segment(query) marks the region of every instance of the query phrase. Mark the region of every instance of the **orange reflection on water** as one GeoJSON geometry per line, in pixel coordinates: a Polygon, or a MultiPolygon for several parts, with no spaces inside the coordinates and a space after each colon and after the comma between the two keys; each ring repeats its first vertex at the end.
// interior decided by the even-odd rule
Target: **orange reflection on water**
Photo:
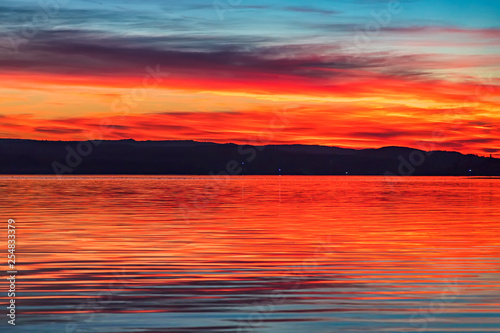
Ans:
{"type": "Polygon", "coordinates": [[[381,177],[232,177],[216,186],[212,177],[87,177],[0,177],[4,218],[16,218],[17,227],[19,305],[25,307],[20,328],[42,331],[49,321],[54,332],[72,323],[82,330],[111,331],[111,326],[118,330],[204,330],[305,331],[317,332],[343,330],[384,331],[418,331],[424,327],[432,331],[493,331],[499,329],[500,254],[500,180],[450,177],[415,177],[392,179],[381,177]]]}

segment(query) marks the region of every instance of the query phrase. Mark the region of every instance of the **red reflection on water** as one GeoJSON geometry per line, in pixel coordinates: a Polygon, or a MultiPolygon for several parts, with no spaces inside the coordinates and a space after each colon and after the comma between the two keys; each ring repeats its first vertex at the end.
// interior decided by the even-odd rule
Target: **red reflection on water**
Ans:
{"type": "MultiPolygon", "coordinates": [[[[230,313],[247,313],[273,295],[281,296],[279,303],[273,303],[273,311],[267,310],[264,322],[279,331],[287,321],[345,322],[346,327],[408,329],[414,328],[408,317],[420,313],[436,300],[446,299],[438,314],[433,312],[433,330],[458,330],[459,324],[472,324],[486,320],[495,328],[500,326],[498,316],[483,317],[488,313],[500,312],[498,293],[500,289],[499,259],[500,233],[500,180],[448,177],[417,177],[394,181],[381,177],[233,177],[215,186],[212,177],[68,177],[63,179],[34,177],[0,178],[3,194],[1,200],[5,218],[16,218],[20,303],[32,308],[25,312],[26,320],[36,322],[35,314],[120,313],[213,313],[213,323],[229,328],[237,325],[230,313]],[[359,312],[364,321],[338,315],[344,311],[359,312]],[[94,306],[81,307],[94,298],[94,306]],[[456,315],[467,312],[468,316],[456,315]]],[[[191,321],[176,324],[186,328],[207,325],[194,314],[191,321]]]]}

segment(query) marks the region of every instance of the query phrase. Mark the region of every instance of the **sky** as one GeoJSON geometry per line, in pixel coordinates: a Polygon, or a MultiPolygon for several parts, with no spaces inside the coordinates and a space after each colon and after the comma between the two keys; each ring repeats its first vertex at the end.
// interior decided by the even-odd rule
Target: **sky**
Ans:
{"type": "Polygon", "coordinates": [[[351,0],[326,1],[196,0],[174,1],[146,0],[15,0],[0,3],[0,137],[47,140],[126,139],[145,140],[187,140],[260,144],[313,144],[357,148],[375,148],[385,146],[406,146],[429,150],[451,150],[500,158],[500,2],[493,0],[478,1],[450,0],[351,0]]]}

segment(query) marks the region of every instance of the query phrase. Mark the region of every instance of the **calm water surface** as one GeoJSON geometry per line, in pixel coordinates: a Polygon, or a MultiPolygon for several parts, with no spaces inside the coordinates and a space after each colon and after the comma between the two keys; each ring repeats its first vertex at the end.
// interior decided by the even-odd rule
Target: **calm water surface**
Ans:
{"type": "MultiPolygon", "coordinates": [[[[7,324],[6,309],[1,312],[0,331],[25,332],[408,332],[500,332],[500,179],[419,177],[403,178],[363,177],[185,177],[4,177],[0,178],[0,210],[6,235],[7,218],[15,218],[17,227],[17,324],[14,329],[7,324]]],[[[3,280],[1,298],[6,301],[7,284],[3,280]]],[[[4,267],[7,271],[7,248],[4,240],[4,267]]]]}

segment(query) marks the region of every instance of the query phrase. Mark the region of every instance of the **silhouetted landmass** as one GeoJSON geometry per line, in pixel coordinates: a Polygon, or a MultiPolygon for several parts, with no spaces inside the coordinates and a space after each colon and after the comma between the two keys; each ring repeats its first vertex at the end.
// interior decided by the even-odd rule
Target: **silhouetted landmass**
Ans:
{"type": "Polygon", "coordinates": [[[0,174],[63,174],[67,175],[88,174],[168,174],[201,175],[218,174],[273,175],[279,174],[288,175],[365,175],[447,175],[500,176],[500,159],[461,154],[456,152],[438,151],[427,152],[403,147],[389,147],[359,150],[334,147],[302,145],[279,145],[257,146],[212,143],[189,141],[137,141],[131,140],[71,142],[0,139],[0,174]]]}

